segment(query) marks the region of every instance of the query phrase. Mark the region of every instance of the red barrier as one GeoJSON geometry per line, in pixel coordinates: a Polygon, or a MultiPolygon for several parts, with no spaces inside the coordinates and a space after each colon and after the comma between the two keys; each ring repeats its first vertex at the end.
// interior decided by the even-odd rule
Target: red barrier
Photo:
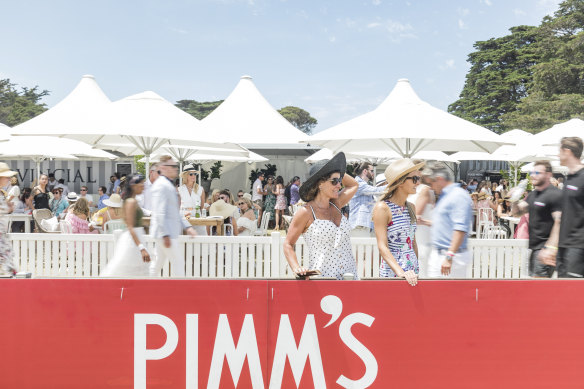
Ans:
{"type": "Polygon", "coordinates": [[[3,300],[1,321],[0,388],[234,388],[268,387],[301,388],[317,387],[390,388],[452,387],[457,388],[528,387],[532,388],[581,387],[580,366],[584,356],[584,337],[580,336],[584,321],[584,283],[577,281],[422,281],[413,288],[402,281],[363,281],[357,282],[311,281],[109,280],[38,279],[0,281],[3,300]]]}

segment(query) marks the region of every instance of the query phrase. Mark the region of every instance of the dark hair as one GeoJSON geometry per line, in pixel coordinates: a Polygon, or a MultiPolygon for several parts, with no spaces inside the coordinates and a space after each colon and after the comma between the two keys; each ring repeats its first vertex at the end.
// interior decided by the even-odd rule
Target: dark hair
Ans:
{"type": "Polygon", "coordinates": [[[357,176],[361,175],[362,172],[367,169],[373,165],[369,162],[360,162],[362,163],[357,163],[353,164],[354,171],[357,176]]]}
{"type": "Polygon", "coordinates": [[[230,191],[226,189],[224,189],[219,192],[220,196],[221,194],[225,195],[230,196],[230,191]]]}
{"type": "Polygon", "coordinates": [[[140,174],[133,174],[130,176],[125,180],[124,181],[122,185],[122,196],[121,196],[124,200],[128,198],[130,198],[134,196],[134,192],[131,185],[135,185],[139,184],[145,180],[144,176],[140,174]]]}
{"type": "Polygon", "coordinates": [[[277,176],[276,179],[276,185],[279,184],[284,185],[284,181],[282,176],[277,176]]]}
{"type": "Polygon", "coordinates": [[[19,199],[20,199],[20,201],[24,202],[31,196],[32,190],[31,188],[23,188],[23,190],[19,199]]]}
{"type": "Polygon", "coordinates": [[[321,179],[314,183],[314,185],[305,193],[306,202],[312,201],[317,195],[319,191],[319,187],[321,183],[326,181],[329,180],[332,175],[336,173],[340,173],[339,169],[336,171],[331,172],[326,176],[322,177],[321,179]]]}
{"type": "Polygon", "coordinates": [[[498,191],[494,191],[493,194],[493,198],[494,200],[502,199],[501,193],[498,191]],[[496,197],[497,193],[499,195],[498,199],[496,197]]]}
{"type": "Polygon", "coordinates": [[[107,188],[104,186],[99,186],[98,189],[101,189],[103,193],[107,193],[107,188]]]}
{"type": "Polygon", "coordinates": [[[63,184],[64,184],[64,179],[62,178],[58,180],[58,183],[63,184]]]}
{"type": "Polygon", "coordinates": [[[301,178],[298,176],[294,176],[291,181],[291,183],[293,183],[301,178]]]}
{"type": "Polygon", "coordinates": [[[81,189],[85,189],[88,190],[88,187],[86,186],[81,186],[81,189]]]}
{"type": "Polygon", "coordinates": [[[566,149],[571,151],[576,158],[580,159],[582,155],[583,149],[583,143],[581,138],[577,137],[563,137],[561,140],[560,146],[562,149],[566,149]]]}
{"type": "Polygon", "coordinates": [[[265,173],[264,172],[260,172],[257,174],[257,178],[264,176],[265,176],[265,173]]]}
{"type": "Polygon", "coordinates": [[[54,175],[54,173],[49,173],[48,176],[49,178],[53,177],[52,178],[56,177],[54,175]]]}
{"type": "Polygon", "coordinates": [[[121,178],[121,174],[119,172],[115,172],[114,175],[116,178],[116,179],[120,179],[121,178]]]}
{"type": "Polygon", "coordinates": [[[545,170],[545,172],[551,173],[552,171],[552,167],[549,161],[539,160],[534,163],[534,167],[539,165],[544,166],[545,170]]]}

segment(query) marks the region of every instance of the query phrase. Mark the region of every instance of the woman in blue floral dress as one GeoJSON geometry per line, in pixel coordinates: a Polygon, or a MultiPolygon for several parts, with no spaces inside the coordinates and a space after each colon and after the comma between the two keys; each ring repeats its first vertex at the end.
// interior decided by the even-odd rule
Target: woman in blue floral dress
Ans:
{"type": "Polygon", "coordinates": [[[385,174],[388,184],[385,192],[381,199],[375,206],[373,212],[373,220],[378,247],[383,260],[380,266],[380,277],[397,277],[406,279],[409,284],[413,286],[417,284],[419,269],[417,254],[417,248],[415,240],[416,224],[415,206],[407,201],[408,195],[416,193],[416,188],[421,179],[420,170],[425,163],[415,163],[409,159],[402,159],[394,162],[386,169],[385,174]]]}

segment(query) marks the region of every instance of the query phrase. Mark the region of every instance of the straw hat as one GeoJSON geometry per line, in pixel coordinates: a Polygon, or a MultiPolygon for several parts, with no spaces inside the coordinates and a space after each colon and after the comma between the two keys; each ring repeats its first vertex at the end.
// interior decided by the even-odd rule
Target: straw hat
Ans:
{"type": "Polygon", "coordinates": [[[237,208],[231,204],[227,204],[224,200],[220,199],[212,204],[209,209],[209,216],[220,216],[224,218],[224,219],[232,216],[237,208]]]}
{"type": "Polygon", "coordinates": [[[417,164],[415,164],[411,159],[406,158],[400,159],[393,162],[387,167],[384,174],[387,181],[388,188],[392,186],[401,178],[414,171],[419,170],[425,165],[425,161],[417,164]]]}
{"type": "Polygon", "coordinates": [[[307,197],[308,192],[323,178],[328,176],[332,173],[338,171],[342,180],[346,170],[346,159],[344,153],[340,152],[333,157],[332,159],[319,161],[312,165],[309,171],[310,176],[302,185],[299,190],[299,194],[302,200],[307,201],[311,201],[307,197]]]}
{"type": "Polygon", "coordinates": [[[243,198],[247,199],[251,201],[252,201],[252,197],[250,193],[244,193],[243,196],[243,198]]]}
{"type": "Polygon", "coordinates": [[[0,177],[11,177],[16,175],[18,173],[15,171],[10,170],[10,168],[8,164],[1,162],[0,163],[0,177]]]}
{"type": "Polygon", "coordinates": [[[109,199],[104,200],[103,203],[109,207],[116,208],[121,208],[122,206],[122,200],[120,195],[118,194],[112,194],[109,199]]]}
{"type": "Polygon", "coordinates": [[[478,194],[478,199],[479,201],[482,200],[486,199],[486,193],[482,192],[478,194]]]}

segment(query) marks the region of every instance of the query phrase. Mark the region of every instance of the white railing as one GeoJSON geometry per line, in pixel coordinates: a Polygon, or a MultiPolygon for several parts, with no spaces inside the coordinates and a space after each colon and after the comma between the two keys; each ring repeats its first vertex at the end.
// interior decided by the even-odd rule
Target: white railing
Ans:
{"type": "MultiPolygon", "coordinates": [[[[284,239],[278,232],[266,237],[226,237],[214,236],[190,238],[185,236],[178,237],[185,257],[186,276],[192,278],[293,278],[292,273],[288,266],[283,253],[282,244],[284,239]]],[[[95,235],[65,234],[19,234],[9,234],[12,244],[14,262],[20,271],[31,272],[34,277],[98,277],[112,255],[114,250],[114,236],[110,234],[95,235]]],[[[503,240],[471,239],[469,245],[473,252],[473,265],[468,267],[467,278],[526,278],[528,257],[527,240],[503,240]]],[[[365,279],[379,277],[379,268],[380,258],[375,238],[351,238],[353,252],[358,261],[358,270],[360,277],[365,279]]],[[[295,248],[299,260],[303,265],[308,266],[308,257],[307,248],[303,240],[299,239],[295,248]]],[[[150,252],[153,253],[154,240],[146,235],[145,243],[150,252]]],[[[162,268],[162,276],[166,277],[170,276],[170,264],[162,268]]]]}

